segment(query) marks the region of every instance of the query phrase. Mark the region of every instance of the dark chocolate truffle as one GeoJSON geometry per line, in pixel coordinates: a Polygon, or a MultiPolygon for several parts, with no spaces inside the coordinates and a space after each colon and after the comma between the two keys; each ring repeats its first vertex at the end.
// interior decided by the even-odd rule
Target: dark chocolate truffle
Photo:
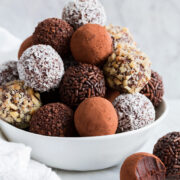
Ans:
{"type": "Polygon", "coordinates": [[[162,100],[164,93],[164,89],[163,82],[161,77],[157,72],[151,71],[151,78],[147,85],[142,89],[140,93],[144,94],[145,96],[149,98],[155,107],[157,107],[162,101],[162,100]]]}
{"type": "Polygon", "coordinates": [[[19,78],[25,82],[25,85],[34,89],[37,91],[43,92],[48,91],[51,89],[56,88],[58,87],[62,77],[64,73],[64,67],[63,62],[60,56],[59,55],[51,46],[47,45],[33,45],[25,51],[24,52],[18,62],[17,66],[19,74],[19,78]]]}
{"type": "Polygon", "coordinates": [[[73,116],[73,111],[67,106],[61,103],[52,103],[41,107],[39,110],[34,113],[30,122],[30,130],[31,132],[43,135],[52,136],[56,136],[69,137],[74,136],[76,131],[75,130],[73,116]]]}
{"type": "Polygon", "coordinates": [[[33,43],[32,36],[29,37],[23,41],[18,52],[18,58],[19,60],[24,51],[33,45],[33,43]]]}
{"type": "Polygon", "coordinates": [[[109,100],[111,102],[113,102],[117,96],[118,97],[120,94],[120,92],[116,90],[110,89],[112,88],[107,88],[105,98],[109,100]]]}
{"type": "Polygon", "coordinates": [[[154,107],[150,101],[147,97],[139,93],[135,93],[137,94],[122,94],[117,97],[114,101],[113,104],[117,112],[118,116],[118,126],[117,133],[125,132],[128,131],[132,130],[136,130],[154,122],[155,118],[155,111],[154,107]]]}
{"type": "Polygon", "coordinates": [[[108,59],[104,67],[104,73],[106,77],[107,82],[109,86],[110,87],[119,91],[122,93],[124,92],[127,93],[135,93],[140,92],[141,89],[147,84],[150,79],[151,75],[151,63],[147,56],[142,52],[134,46],[130,46],[126,44],[120,45],[119,43],[118,46],[108,59]]]}
{"type": "Polygon", "coordinates": [[[83,63],[92,64],[99,64],[103,62],[112,52],[112,40],[109,34],[105,28],[99,25],[95,24],[86,24],[76,30],[71,39],[71,50],[74,57],[76,61],[83,63]]]}
{"type": "Polygon", "coordinates": [[[94,65],[86,64],[78,64],[80,65],[73,66],[68,69],[65,73],[60,84],[60,101],[72,107],[76,107],[77,106],[86,98],[97,96],[99,96],[104,97],[106,88],[105,87],[105,82],[104,78],[103,73],[99,68],[94,65]]]}
{"type": "Polygon", "coordinates": [[[117,128],[118,122],[117,114],[112,104],[107,100],[103,98],[99,97],[91,97],[93,98],[88,98],[83,101],[78,107],[75,113],[74,122],[75,120],[75,126],[80,136],[95,136],[110,135],[115,133],[117,128]]]}
{"type": "Polygon", "coordinates": [[[121,168],[120,173],[120,180],[165,180],[165,177],[166,169],[164,165],[161,160],[157,157],[151,154],[147,153],[144,153],[140,152],[142,153],[137,153],[130,156],[125,160],[121,168]]]}
{"type": "Polygon", "coordinates": [[[93,24],[97,24],[104,25],[106,21],[106,16],[104,8],[101,3],[97,0],[70,0],[65,6],[62,13],[62,18],[70,24],[76,29],[85,24],[89,23],[93,24]]]}
{"type": "Polygon", "coordinates": [[[159,157],[161,160],[165,165],[167,170],[166,174],[168,179],[177,180],[179,180],[180,178],[180,132],[172,132],[170,133],[169,133],[158,140],[154,147],[153,154],[159,157]]]}
{"type": "Polygon", "coordinates": [[[72,35],[74,31],[72,27],[65,21],[60,19],[54,18],[49,18],[39,23],[35,30],[35,31],[33,34],[33,43],[36,44],[43,44],[52,46],[60,55],[62,57],[69,55],[70,49],[70,40],[72,35]]]}
{"type": "Polygon", "coordinates": [[[19,78],[17,67],[17,61],[9,61],[5,63],[0,65],[0,86],[6,84],[6,83],[11,81],[18,80],[19,78]]]}
{"type": "Polygon", "coordinates": [[[0,118],[9,123],[19,128],[24,129],[29,127],[29,122],[33,113],[41,106],[41,102],[39,93],[30,88],[25,86],[23,81],[12,81],[0,87],[0,118]]]}

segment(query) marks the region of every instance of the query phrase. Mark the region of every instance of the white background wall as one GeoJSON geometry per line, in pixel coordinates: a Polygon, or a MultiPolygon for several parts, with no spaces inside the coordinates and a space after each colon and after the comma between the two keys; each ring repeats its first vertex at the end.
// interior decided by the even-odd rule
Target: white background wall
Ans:
{"type": "MultiPolygon", "coordinates": [[[[169,98],[180,98],[180,0],[100,0],[105,7],[108,17],[108,23],[110,23],[128,27],[133,34],[136,41],[140,48],[148,54],[153,64],[153,69],[159,72],[163,77],[165,84],[166,96],[169,98]]],[[[63,5],[66,0],[0,0],[0,26],[1,26],[7,29],[13,34],[23,40],[28,36],[31,35],[38,22],[48,17],[61,17],[61,12],[63,5]]]]}

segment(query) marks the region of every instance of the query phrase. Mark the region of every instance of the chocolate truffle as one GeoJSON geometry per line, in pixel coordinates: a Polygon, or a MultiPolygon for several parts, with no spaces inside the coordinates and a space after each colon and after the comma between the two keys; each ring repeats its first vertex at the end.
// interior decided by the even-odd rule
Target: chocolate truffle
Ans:
{"type": "Polygon", "coordinates": [[[112,88],[107,88],[105,98],[111,102],[113,102],[117,96],[118,97],[120,94],[120,92],[116,90],[110,89],[112,88]]]}
{"type": "Polygon", "coordinates": [[[136,130],[154,122],[155,118],[155,111],[154,107],[150,101],[147,97],[139,93],[135,93],[137,94],[122,94],[117,97],[114,101],[113,104],[117,112],[118,116],[118,126],[117,133],[125,132],[127,131],[136,130]]]}
{"type": "Polygon", "coordinates": [[[32,37],[33,39],[33,43],[36,44],[43,44],[52,46],[59,54],[62,57],[69,55],[70,49],[70,40],[72,35],[74,31],[72,27],[66,22],[63,20],[55,18],[49,18],[39,23],[35,30],[32,37]]]}
{"type": "Polygon", "coordinates": [[[74,66],[78,64],[77,60],[76,62],[72,55],[69,56],[62,59],[64,64],[64,66],[65,72],[69,67],[74,66]]]}
{"type": "Polygon", "coordinates": [[[25,50],[33,45],[33,43],[32,36],[29,37],[23,41],[18,52],[18,58],[19,60],[21,56],[25,50]]]}
{"type": "Polygon", "coordinates": [[[118,121],[117,114],[112,104],[107,100],[103,98],[99,97],[91,97],[93,98],[88,98],[83,101],[78,107],[75,113],[74,122],[75,120],[75,126],[80,136],[95,136],[110,135],[115,133],[117,129],[118,121]]]}
{"type": "Polygon", "coordinates": [[[5,63],[0,65],[0,86],[6,84],[6,83],[11,81],[18,80],[19,78],[19,77],[17,69],[17,61],[9,61],[5,63]]]}
{"type": "Polygon", "coordinates": [[[76,61],[83,63],[92,64],[99,64],[103,62],[112,52],[112,40],[109,34],[105,28],[99,25],[95,24],[86,24],[76,30],[71,39],[71,50],[74,57],[76,61]]]}
{"type": "Polygon", "coordinates": [[[24,129],[28,127],[29,127],[29,122],[33,113],[41,106],[40,96],[39,93],[32,91],[34,90],[25,86],[23,81],[12,81],[0,87],[0,118],[9,123],[17,127],[24,129]]]}
{"type": "Polygon", "coordinates": [[[70,0],[65,6],[62,13],[62,18],[66,21],[76,29],[85,24],[89,23],[93,24],[97,24],[104,25],[106,21],[106,16],[104,8],[101,3],[97,0],[70,0]]]}
{"type": "Polygon", "coordinates": [[[64,66],[62,61],[59,55],[58,54],[51,46],[47,45],[34,45],[27,49],[22,55],[17,65],[20,79],[24,81],[25,81],[25,85],[34,89],[41,92],[48,91],[51,89],[56,88],[59,84],[64,73],[64,66]]]}
{"type": "Polygon", "coordinates": [[[166,169],[164,165],[161,160],[157,157],[151,154],[147,153],[142,153],[142,152],[140,153],[136,153],[128,157],[124,162],[121,168],[120,173],[120,180],[165,180],[166,169]]]}
{"type": "Polygon", "coordinates": [[[141,91],[140,93],[144,94],[145,96],[149,98],[155,107],[156,107],[161,103],[163,99],[162,100],[164,93],[164,89],[163,82],[161,77],[157,72],[151,71],[151,79],[149,81],[141,91]]]}
{"type": "Polygon", "coordinates": [[[136,42],[134,41],[133,37],[129,31],[129,29],[125,27],[124,27],[109,25],[110,26],[106,26],[106,30],[108,31],[111,36],[113,40],[113,45],[114,49],[116,49],[118,44],[126,44],[134,46],[136,46],[136,42]]]}
{"type": "Polygon", "coordinates": [[[103,73],[99,68],[94,65],[86,64],[81,64],[71,67],[66,71],[60,84],[60,101],[72,107],[76,107],[77,106],[86,98],[97,96],[99,96],[104,97],[106,88],[105,87],[105,82],[104,78],[103,73]]]}
{"type": "Polygon", "coordinates": [[[130,46],[126,44],[122,45],[118,44],[118,45],[117,49],[113,52],[104,66],[104,71],[108,85],[112,88],[118,90],[122,93],[122,92],[129,93],[135,93],[140,92],[141,89],[147,84],[150,79],[151,75],[151,63],[146,55],[134,46],[130,46]]]}
{"type": "Polygon", "coordinates": [[[34,133],[41,134],[41,135],[54,136],[69,137],[74,136],[76,131],[74,125],[73,115],[73,111],[67,106],[61,103],[52,103],[41,107],[38,111],[36,111],[32,117],[30,124],[30,131],[34,133]]]}
{"type": "Polygon", "coordinates": [[[180,178],[180,132],[173,132],[169,133],[158,140],[154,147],[153,154],[159,157],[165,165],[167,170],[166,173],[168,179],[170,179],[175,180],[175,179],[179,180],[180,178]]]}

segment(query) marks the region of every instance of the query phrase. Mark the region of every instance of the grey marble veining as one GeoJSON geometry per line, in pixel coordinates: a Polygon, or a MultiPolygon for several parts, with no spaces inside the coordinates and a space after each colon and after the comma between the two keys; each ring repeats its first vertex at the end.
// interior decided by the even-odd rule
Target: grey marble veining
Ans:
{"type": "MultiPolygon", "coordinates": [[[[167,98],[180,98],[180,27],[180,0],[101,0],[101,1],[105,7],[108,17],[108,23],[110,23],[128,27],[132,33],[139,47],[148,54],[153,64],[153,69],[158,71],[163,77],[165,84],[167,98]]],[[[38,22],[48,17],[61,17],[61,10],[66,0],[33,0],[29,1],[25,0],[0,0],[0,26],[4,27],[21,39],[23,39],[30,35],[33,31],[38,22]]]]}

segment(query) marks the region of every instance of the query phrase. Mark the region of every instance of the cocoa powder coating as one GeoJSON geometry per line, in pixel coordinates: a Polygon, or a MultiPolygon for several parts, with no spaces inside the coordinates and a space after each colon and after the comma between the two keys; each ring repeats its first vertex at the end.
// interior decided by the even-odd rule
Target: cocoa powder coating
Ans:
{"type": "Polygon", "coordinates": [[[157,157],[151,154],[147,153],[144,153],[140,152],[142,153],[137,153],[130,156],[125,160],[121,168],[120,173],[120,179],[123,180],[165,180],[165,177],[166,169],[164,165],[161,160],[157,157]]]}
{"type": "Polygon", "coordinates": [[[76,61],[83,63],[92,64],[99,64],[105,60],[112,52],[112,40],[109,34],[105,28],[100,25],[94,24],[86,24],[76,30],[71,39],[71,50],[74,57],[76,61]]]}
{"type": "Polygon", "coordinates": [[[86,64],[78,64],[80,65],[73,66],[69,68],[68,69],[65,73],[60,84],[60,98],[61,102],[70,106],[71,107],[76,107],[85,99],[90,97],[99,96],[104,97],[106,88],[105,85],[105,80],[103,74],[103,73],[99,68],[94,65],[86,64]]]}
{"type": "Polygon", "coordinates": [[[65,136],[70,137],[75,135],[76,133],[74,126],[73,115],[73,111],[67,106],[61,103],[52,103],[41,107],[38,111],[35,112],[30,122],[30,130],[31,132],[43,135],[52,136],[60,136],[64,137],[65,136]]]}
{"type": "Polygon", "coordinates": [[[75,120],[75,126],[80,136],[95,136],[110,135],[115,133],[117,128],[118,123],[118,119],[117,114],[112,104],[107,100],[103,98],[99,97],[91,97],[93,98],[88,98],[81,103],[78,107],[75,113],[74,122],[75,120]]]}
{"type": "Polygon", "coordinates": [[[70,40],[72,35],[74,31],[72,27],[65,21],[60,19],[54,18],[49,18],[39,23],[35,30],[33,34],[33,43],[36,44],[43,44],[52,46],[59,54],[62,57],[69,55],[70,49],[70,40]]]}

